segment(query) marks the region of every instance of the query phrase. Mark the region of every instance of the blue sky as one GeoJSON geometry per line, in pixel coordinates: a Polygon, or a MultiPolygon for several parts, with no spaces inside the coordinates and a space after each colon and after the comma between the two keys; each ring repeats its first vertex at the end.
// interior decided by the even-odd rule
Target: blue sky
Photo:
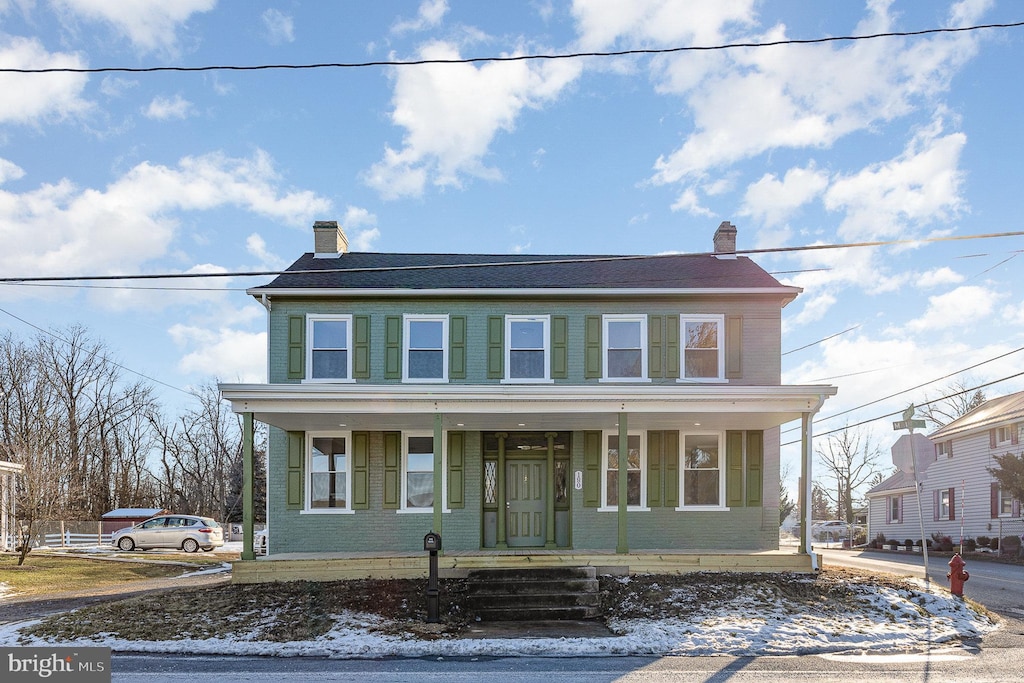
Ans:
{"type": "MultiPolygon", "coordinates": [[[[0,73],[0,267],[2,277],[231,272],[282,268],[312,246],[312,221],[339,219],[355,250],[510,253],[655,253],[709,251],[714,230],[723,219],[738,225],[740,250],[1020,231],[1023,27],[924,36],[657,55],[403,67],[136,73],[0,73]]],[[[1020,4],[987,0],[817,3],[741,0],[531,0],[497,3],[445,0],[366,2],[219,2],[215,0],[0,0],[0,68],[209,66],[382,61],[628,50],[870,34],[1021,21],[1020,4]]],[[[1019,373],[1021,353],[954,374],[1024,345],[1024,284],[1019,276],[1022,237],[757,255],[759,264],[806,292],[784,310],[784,341],[784,361],[784,383],[835,383],[840,393],[825,405],[818,433],[885,414],[940,394],[950,379],[863,408],[859,406],[946,375],[977,385],[1019,373]]],[[[210,381],[265,380],[265,313],[242,291],[268,279],[234,277],[98,288],[0,284],[0,325],[27,339],[40,329],[82,324],[109,345],[125,366],[179,389],[210,381]]],[[[866,426],[886,450],[894,437],[889,417],[866,426]]],[[[985,389],[992,397],[1024,389],[1019,377],[985,389]]],[[[181,404],[183,393],[158,387],[169,408],[181,404]]]]}

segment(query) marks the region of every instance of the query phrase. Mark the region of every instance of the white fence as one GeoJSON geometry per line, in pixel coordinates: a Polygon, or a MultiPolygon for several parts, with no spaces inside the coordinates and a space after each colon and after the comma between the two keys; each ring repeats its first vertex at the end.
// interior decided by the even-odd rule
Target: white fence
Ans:
{"type": "Polygon", "coordinates": [[[84,546],[107,545],[111,544],[111,534],[93,533],[74,533],[66,530],[63,534],[59,533],[48,533],[43,536],[43,545],[49,547],[65,547],[84,546]]]}

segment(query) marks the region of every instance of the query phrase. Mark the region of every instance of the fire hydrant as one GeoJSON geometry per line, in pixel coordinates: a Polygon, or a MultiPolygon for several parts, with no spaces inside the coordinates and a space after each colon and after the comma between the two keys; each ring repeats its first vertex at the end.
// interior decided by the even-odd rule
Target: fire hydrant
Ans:
{"type": "Polygon", "coordinates": [[[950,582],[950,590],[952,594],[963,598],[963,588],[964,584],[969,578],[969,573],[963,569],[966,564],[959,554],[954,554],[949,562],[950,572],[946,575],[950,582]]]}

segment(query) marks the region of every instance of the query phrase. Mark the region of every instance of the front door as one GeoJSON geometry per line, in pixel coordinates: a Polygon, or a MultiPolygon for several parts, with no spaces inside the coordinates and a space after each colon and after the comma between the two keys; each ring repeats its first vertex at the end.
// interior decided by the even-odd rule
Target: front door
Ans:
{"type": "Polygon", "coordinates": [[[515,460],[511,459],[506,462],[507,510],[507,546],[514,547],[544,546],[546,525],[545,514],[546,462],[538,460],[515,460]]]}

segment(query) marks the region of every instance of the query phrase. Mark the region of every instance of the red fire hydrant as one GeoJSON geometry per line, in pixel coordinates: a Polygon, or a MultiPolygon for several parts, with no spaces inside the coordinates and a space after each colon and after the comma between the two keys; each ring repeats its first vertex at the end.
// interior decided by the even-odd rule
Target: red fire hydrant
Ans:
{"type": "Polygon", "coordinates": [[[952,594],[963,598],[963,588],[964,584],[969,578],[969,573],[963,569],[966,564],[959,554],[954,554],[949,562],[950,572],[946,574],[950,582],[950,590],[952,594]]]}

